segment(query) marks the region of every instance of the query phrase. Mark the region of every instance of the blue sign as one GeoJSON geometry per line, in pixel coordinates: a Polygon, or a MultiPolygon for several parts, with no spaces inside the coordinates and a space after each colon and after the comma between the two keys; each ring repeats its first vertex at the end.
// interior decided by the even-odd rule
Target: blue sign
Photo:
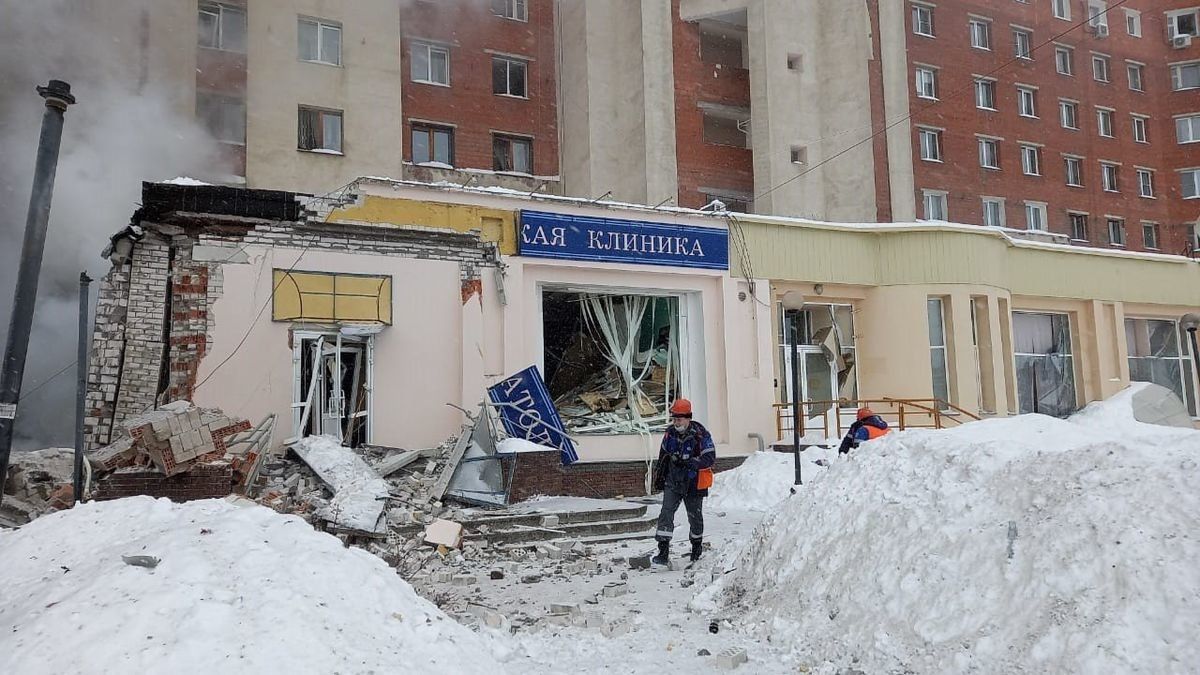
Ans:
{"type": "Polygon", "coordinates": [[[729,268],[728,231],[724,229],[601,218],[542,212],[522,211],[520,225],[520,256],[659,265],[725,270],[729,268]]]}
{"type": "Polygon", "coordinates": [[[499,409],[502,422],[507,433],[513,437],[525,439],[543,446],[559,448],[562,464],[567,465],[579,460],[572,440],[563,431],[563,424],[545,386],[544,381],[536,366],[530,366],[488,389],[489,398],[499,409]]]}

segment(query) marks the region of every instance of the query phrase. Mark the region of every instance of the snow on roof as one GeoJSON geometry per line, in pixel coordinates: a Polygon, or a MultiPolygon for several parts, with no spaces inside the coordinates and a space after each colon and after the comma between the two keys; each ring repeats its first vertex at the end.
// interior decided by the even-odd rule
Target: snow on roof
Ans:
{"type": "Polygon", "coordinates": [[[159,181],[163,184],[187,186],[206,186],[212,184],[189,177],[181,176],[169,180],[159,181]]]}

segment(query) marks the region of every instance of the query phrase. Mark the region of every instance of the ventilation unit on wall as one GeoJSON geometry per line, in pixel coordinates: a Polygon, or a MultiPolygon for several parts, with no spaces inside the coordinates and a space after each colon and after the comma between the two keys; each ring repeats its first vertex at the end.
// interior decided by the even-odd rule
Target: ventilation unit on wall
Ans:
{"type": "Polygon", "coordinates": [[[1172,38],[1171,41],[1172,47],[1176,49],[1184,49],[1191,46],[1193,37],[1190,35],[1179,35],[1172,38]]]}

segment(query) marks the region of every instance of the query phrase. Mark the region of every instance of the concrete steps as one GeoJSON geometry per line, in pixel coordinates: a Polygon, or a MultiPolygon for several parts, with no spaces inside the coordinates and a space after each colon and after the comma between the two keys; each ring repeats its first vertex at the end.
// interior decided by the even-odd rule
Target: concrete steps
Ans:
{"type": "MultiPolygon", "coordinates": [[[[647,514],[648,506],[643,503],[609,502],[600,508],[537,509],[519,505],[515,511],[510,509],[484,510],[474,509],[465,513],[466,517],[460,520],[464,528],[466,541],[486,541],[491,545],[509,547],[556,540],[581,540],[588,544],[652,537],[656,516],[647,514]],[[550,526],[542,526],[548,516],[551,521],[557,517],[557,523],[550,526]]],[[[406,537],[414,536],[424,531],[425,525],[411,524],[392,529],[396,533],[406,537]]]]}
{"type": "Polygon", "coordinates": [[[494,545],[523,544],[564,539],[585,540],[589,543],[598,543],[599,538],[611,537],[624,538],[629,534],[644,533],[648,536],[654,535],[652,530],[657,518],[643,515],[637,518],[614,520],[592,521],[562,525],[552,528],[531,527],[527,529],[523,527],[512,527],[505,529],[489,530],[486,534],[472,533],[467,535],[466,540],[485,540],[494,545]]]}

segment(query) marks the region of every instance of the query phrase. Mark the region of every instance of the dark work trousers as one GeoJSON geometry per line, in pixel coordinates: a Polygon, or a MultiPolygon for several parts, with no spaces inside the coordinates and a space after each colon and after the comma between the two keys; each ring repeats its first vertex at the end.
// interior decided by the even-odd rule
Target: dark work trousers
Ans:
{"type": "Polygon", "coordinates": [[[674,530],[674,520],[675,514],[681,502],[685,505],[689,526],[689,537],[693,540],[703,539],[704,525],[702,509],[704,497],[698,494],[686,495],[669,484],[664,488],[662,508],[657,523],[656,540],[661,541],[670,541],[674,530]]]}

